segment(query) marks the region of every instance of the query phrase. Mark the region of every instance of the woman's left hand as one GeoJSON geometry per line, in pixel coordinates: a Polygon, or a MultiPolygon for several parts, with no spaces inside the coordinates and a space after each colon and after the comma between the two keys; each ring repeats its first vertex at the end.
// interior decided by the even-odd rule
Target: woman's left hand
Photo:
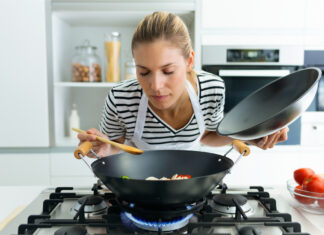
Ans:
{"type": "Polygon", "coordinates": [[[268,136],[263,137],[263,138],[247,141],[246,142],[252,145],[254,145],[260,148],[265,150],[269,148],[273,148],[275,144],[286,141],[288,139],[287,134],[289,130],[289,128],[287,127],[281,130],[274,133],[268,136]]]}

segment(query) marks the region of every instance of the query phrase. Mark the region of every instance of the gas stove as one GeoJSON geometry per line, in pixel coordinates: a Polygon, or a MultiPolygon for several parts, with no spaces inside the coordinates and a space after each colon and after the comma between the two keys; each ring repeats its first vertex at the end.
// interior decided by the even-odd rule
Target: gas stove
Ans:
{"type": "Polygon", "coordinates": [[[287,213],[280,213],[277,209],[276,200],[260,186],[252,186],[248,188],[229,188],[224,184],[216,188],[205,197],[195,202],[189,202],[185,204],[166,207],[139,205],[121,200],[101,184],[95,183],[91,189],[67,187],[60,187],[44,190],[29,207],[31,213],[16,227],[17,235],[28,234],[38,234],[70,235],[85,234],[89,235],[124,234],[208,234],[229,235],[235,234],[290,235],[305,235],[309,233],[302,233],[300,224],[292,221],[291,215],[287,213]]]}

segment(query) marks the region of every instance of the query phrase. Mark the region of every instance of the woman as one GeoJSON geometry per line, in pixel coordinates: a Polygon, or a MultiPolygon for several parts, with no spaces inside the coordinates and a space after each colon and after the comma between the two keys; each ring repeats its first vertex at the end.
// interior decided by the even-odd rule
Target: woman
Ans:
{"type": "MultiPolygon", "coordinates": [[[[194,56],[187,28],[179,17],[165,12],[156,12],[145,17],[138,26],[133,36],[132,43],[132,51],[136,65],[137,80],[126,81],[111,89],[106,100],[99,131],[93,128],[87,131],[87,133],[105,137],[120,143],[125,143],[143,149],[188,149],[200,142],[205,145],[212,146],[223,146],[231,143],[232,139],[228,137],[217,135],[216,127],[223,117],[225,95],[224,82],[220,77],[204,72],[196,73],[192,70],[194,63],[194,56]]],[[[263,149],[272,148],[275,144],[287,140],[288,127],[273,134],[257,140],[247,141],[251,144],[263,149]]],[[[100,157],[118,153],[119,149],[112,146],[95,140],[95,136],[79,134],[80,143],[87,141],[93,142],[93,149],[100,157]]]]}

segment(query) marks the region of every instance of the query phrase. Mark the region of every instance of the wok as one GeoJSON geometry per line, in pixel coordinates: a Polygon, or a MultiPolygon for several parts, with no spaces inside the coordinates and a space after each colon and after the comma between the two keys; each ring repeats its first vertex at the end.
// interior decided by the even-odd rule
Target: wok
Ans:
{"type": "MultiPolygon", "coordinates": [[[[97,160],[89,166],[98,178],[121,199],[138,204],[159,206],[166,205],[173,205],[192,202],[198,200],[210,192],[222,179],[234,165],[233,161],[225,156],[203,152],[179,150],[158,150],[156,151],[146,151],[141,155],[134,156],[126,153],[122,153],[97,160]],[[149,181],[143,180],[149,176],[162,177],[170,177],[175,174],[192,174],[192,179],[165,181],[149,181]],[[131,179],[122,179],[125,174],[131,179]]],[[[258,90],[243,100],[226,115],[219,125],[217,130],[219,134],[243,140],[260,138],[275,132],[293,122],[310,104],[316,93],[321,72],[318,68],[307,68],[278,79],[258,90]]],[[[75,158],[83,158],[91,148],[91,142],[84,142],[75,152],[75,158]]],[[[247,155],[248,147],[241,142],[232,141],[242,155],[247,155]]]]}
{"type": "Polygon", "coordinates": [[[318,88],[318,84],[321,76],[321,69],[311,67],[297,71],[286,76],[277,79],[254,92],[240,102],[228,112],[220,123],[217,129],[218,134],[231,137],[236,139],[245,140],[257,139],[274,133],[290,124],[294,121],[308,108],[316,94],[318,88]]]}
{"type": "MultiPolygon", "coordinates": [[[[224,156],[216,154],[196,151],[176,150],[151,150],[135,156],[125,152],[107,157],[99,158],[89,166],[97,177],[113,192],[121,199],[130,202],[142,205],[160,206],[165,205],[169,206],[184,203],[188,203],[199,200],[209,193],[222,179],[234,165],[234,162],[225,156],[229,151],[224,156]],[[160,178],[164,176],[170,178],[175,174],[189,174],[193,178],[182,180],[160,180],[154,181],[144,179],[150,176],[154,176],[160,178]],[[129,179],[121,178],[126,175],[129,179]]],[[[77,148],[74,154],[76,158],[83,158],[91,149],[92,146],[90,142],[85,142],[77,148]]],[[[239,141],[233,141],[233,145],[241,154],[237,161],[244,155],[248,155],[250,151],[249,147],[239,141]]]]}

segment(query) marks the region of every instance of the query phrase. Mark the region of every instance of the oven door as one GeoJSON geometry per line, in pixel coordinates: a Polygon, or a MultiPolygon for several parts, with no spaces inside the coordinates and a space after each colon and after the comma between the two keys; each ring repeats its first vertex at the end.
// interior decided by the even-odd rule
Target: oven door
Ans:
{"type": "MultiPolygon", "coordinates": [[[[247,96],[256,90],[271,82],[280,77],[285,76],[299,69],[298,67],[292,66],[256,66],[248,65],[250,66],[218,65],[204,65],[202,70],[218,75],[223,79],[225,83],[225,105],[224,110],[225,114],[230,110],[237,104],[247,96]]],[[[300,144],[300,119],[299,119],[289,126],[290,129],[288,141],[283,144],[300,144]]]]}

